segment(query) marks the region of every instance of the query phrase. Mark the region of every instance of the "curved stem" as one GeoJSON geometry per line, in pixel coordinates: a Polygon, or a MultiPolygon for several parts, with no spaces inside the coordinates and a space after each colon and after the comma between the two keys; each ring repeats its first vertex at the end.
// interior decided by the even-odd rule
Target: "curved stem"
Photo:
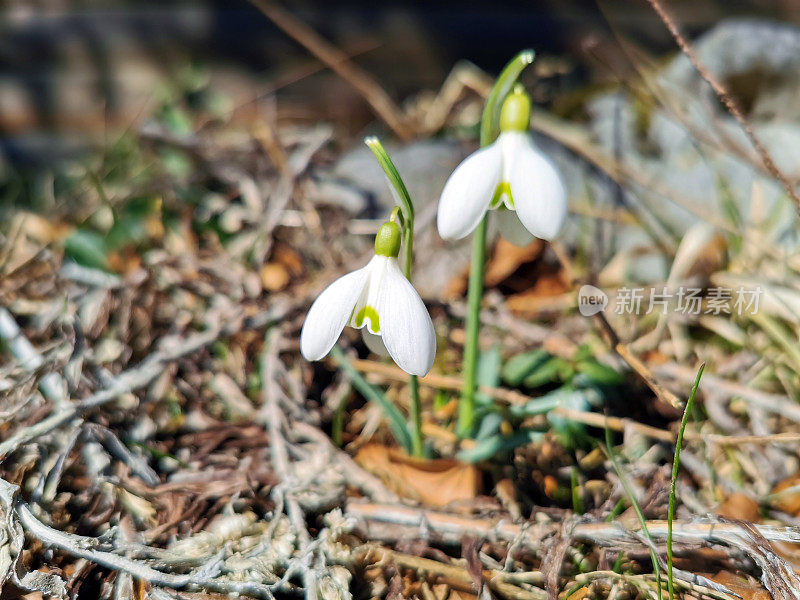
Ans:
{"type": "MultiPolygon", "coordinates": [[[[459,410],[457,433],[460,437],[468,437],[474,429],[477,364],[479,351],[478,344],[480,325],[480,306],[483,293],[483,284],[486,254],[487,220],[485,216],[474,231],[468,291],[468,306],[463,368],[464,385],[459,410]]],[[[513,58],[504,68],[488,96],[483,112],[480,129],[480,147],[489,146],[498,136],[500,111],[504,99],[512,90],[521,72],[533,61],[535,54],[533,50],[524,50],[513,58]]]]}

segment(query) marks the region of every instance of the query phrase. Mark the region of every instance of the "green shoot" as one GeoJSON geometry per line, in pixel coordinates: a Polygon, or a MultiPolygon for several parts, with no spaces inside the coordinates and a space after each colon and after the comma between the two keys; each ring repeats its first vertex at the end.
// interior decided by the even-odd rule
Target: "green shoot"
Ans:
{"type": "Polygon", "coordinates": [[[610,429],[606,427],[605,430],[606,452],[619,479],[629,499],[639,521],[644,535],[650,542],[649,550],[656,581],[660,581],[660,567],[658,557],[654,549],[654,541],[647,526],[647,522],[643,512],[636,498],[635,493],[620,466],[614,453],[610,429]]]}
{"type": "Polygon", "coordinates": [[[670,489],[668,516],[667,551],[668,579],[668,588],[670,600],[674,600],[673,563],[673,524],[676,506],[676,489],[679,470],[681,449],[685,430],[687,426],[690,413],[693,406],[701,378],[705,367],[705,362],[700,367],[693,387],[686,404],[677,438],[676,443],[670,489]]]}

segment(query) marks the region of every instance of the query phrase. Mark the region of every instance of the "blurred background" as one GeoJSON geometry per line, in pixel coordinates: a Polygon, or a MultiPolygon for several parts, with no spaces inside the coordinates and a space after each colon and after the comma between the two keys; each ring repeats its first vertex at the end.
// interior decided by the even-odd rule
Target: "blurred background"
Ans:
{"type": "MultiPolygon", "coordinates": [[[[304,121],[325,120],[356,134],[374,119],[362,97],[247,1],[155,1],[151,2],[43,0],[36,2],[9,0],[0,9],[0,155],[6,180],[9,169],[43,168],[101,142],[114,132],[141,126],[180,85],[197,93],[196,102],[206,101],[217,115],[245,124],[268,105],[282,118],[304,121]]],[[[539,101],[562,100],[561,112],[576,108],[576,101],[566,95],[624,79],[633,69],[621,41],[657,58],[674,52],[674,42],[646,2],[630,0],[591,2],[567,1],[407,2],[329,1],[292,1],[285,7],[373,75],[395,100],[402,102],[425,90],[438,90],[453,66],[464,59],[493,74],[520,48],[534,47],[543,58],[560,58],[548,66],[553,73],[539,93],[539,101]]],[[[686,33],[694,38],[724,19],[754,17],[797,24],[800,7],[794,0],[682,0],[669,5],[686,33]]]]}

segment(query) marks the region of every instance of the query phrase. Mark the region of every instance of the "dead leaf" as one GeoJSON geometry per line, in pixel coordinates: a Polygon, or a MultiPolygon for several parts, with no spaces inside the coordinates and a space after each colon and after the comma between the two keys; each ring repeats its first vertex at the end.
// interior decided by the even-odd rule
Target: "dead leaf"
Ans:
{"type": "Polygon", "coordinates": [[[772,490],[772,495],[776,496],[771,503],[773,507],[781,511],[794,516],[800,516],[800,475],[796,474],[778,483],[772,490]],[[790,488],[798,488],[793,490],[790,488]]]}
{"type": "Polygon", "coordinates": [[[451,459],[438,459],[430,460],[413,458],[399,451],[375,444],[368,444],[360,448],[354,459],[362,467],[380,478],[386,486],[405,498],[412,499],[431,506],[442,507],[455,501],[474,499],[481,491],[481,474],[474,465],[451,459]]]}
{"type": "Polygon", "coordinates": [[[760,521],[760,515],[759,504],[750,497],[742,493],[734,492],[724,500],[720,506],[716,509],[716,514],[723,517],[756,523],[760,521]]]}
{"type": "Polygon", "coordinates": [[[703,574],[707,578],[726,587],[731,591],[741,596],[743,600],[772,600],[769,592],[758,582],[751,579],[749,580],[743,577],[728,571],[719,571],[716,575],[703,574]]]}
{"type": "Polygon", "coordinates": [[[523,264],[536,260],[541,254],[544,248],[544,242],[538,238],[526,247],[517,247],[503,238],[499,238],[489,261],[486,266],[485,277],[485,287],[492,287],[498,285],[517,270],[523,264]]]}
{"type": "MultiPolygon", "coordinates": [[[[537,239],[527,246],[523,247],[516,246],[502,238],[498,238],[486,267],[484,279],[484,284],[487,288],[497,286],[515,272],[521,265],[536,260],[541,254],[544,248],[544,244],[542,240],[537,239]]],[[[445,299],[453,299],[461,296],[466,292],[469,274],[468,266],[452,277],[445,288],[443,295],[445,299]]]]}
{"type": "MultiPolygon", "coordinates": [[[[776,509],[794,516],[800,516],[800,474],[796,474],[775,485],[772,491],[773,498],[770,503],[776,509]]],[[[800,545],[776,541],[771,543],[777,554],[786,560],[796,568],[800,568],[800,545]]]]}
{"type": "Polygon", "coordinates": [[[509,310],[517,316],[522,317],[531,317],[548,312],[559,312],[573,305],[575,301],[574,294],[568,292],[569,288],[559,273],[545,273],[538,276],[531,287],[523,292],[508,297],[506,303],[509,310]]]}

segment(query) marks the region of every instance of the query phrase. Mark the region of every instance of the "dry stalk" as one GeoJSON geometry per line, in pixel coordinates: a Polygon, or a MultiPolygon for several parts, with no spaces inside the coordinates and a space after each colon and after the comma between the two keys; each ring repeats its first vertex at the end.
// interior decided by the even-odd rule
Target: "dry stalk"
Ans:
{"type": "Polygon", "coordinates": [[[660,0],[647,0],[650,5],[664,24],[682,51],[688,58],[701,76],[711,87],[730,113],[737,121],[759,155],[769,173],[782,184],[787,194],[793,201],[798,209],[800,209],[800,200],[790,180],[779,169],[766,148],[745,117],[737,102],[709,70],[701,63],[687,39],[683,36],[674,20],[664,8],[660,0]]]}

